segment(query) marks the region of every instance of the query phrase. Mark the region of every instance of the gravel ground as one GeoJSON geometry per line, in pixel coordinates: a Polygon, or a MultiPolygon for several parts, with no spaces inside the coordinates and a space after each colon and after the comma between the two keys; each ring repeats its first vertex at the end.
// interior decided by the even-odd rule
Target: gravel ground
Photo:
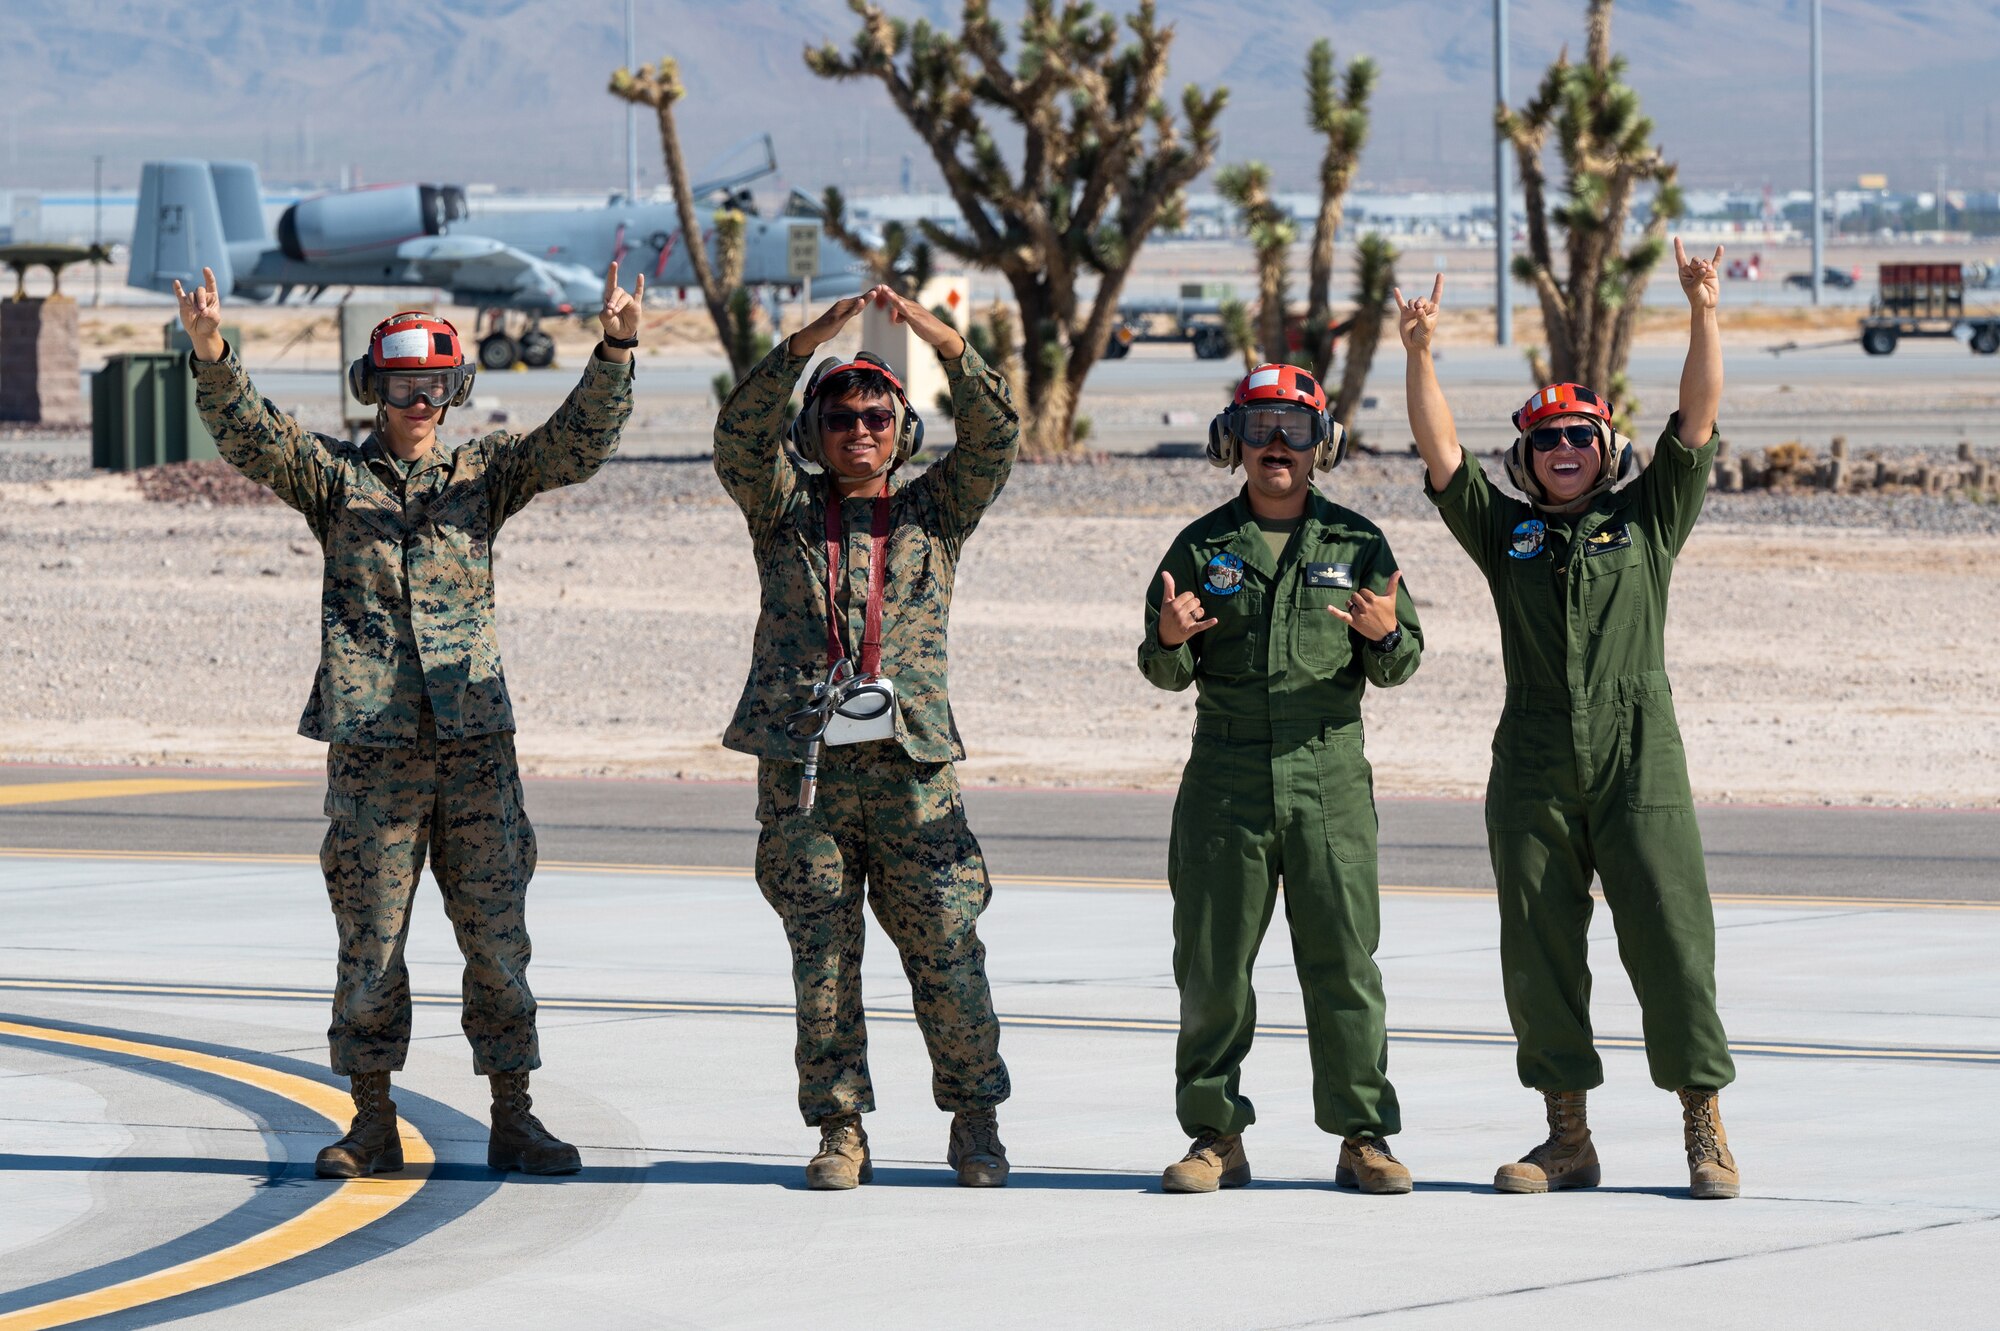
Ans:
{"type": "MultiPolygon", "coordinates": [[[[1718,496],[1678,570],[1668,642],[1694,783],[1706,800],[2000,806],[2000,709],[1991,662],[2000,657],[2000,544],[1987,507],[1938,501],[1718,496]],[[1918,634],[1871,604],[1888,585],[1922,590],[1918,634]]],[[[300,519],[283,507],[145,502],[133,478],[103,476],[0,487],[0,758],[312,767],[324,750],[292,734],[315,666],[320,555],[300,519]]],[[[586,486],[537,500],[496,542],[499,623],[526,764],[537,772],[747,777],[751,763],[716,743],[743,680],[758,594],[746,533],[701,461],[617,462],[586,486]]],[[[1171,787],[1186,753],[1192,696],[1150,689],[1133,668],[1141,591],[1174,532],[1235,488],[1202,462],[1128,462],[1022,469],[970,544],[959,578],[952,634],[954,700],[971,752],[967,781],[1171,787]]],[[[1486,588],[1417,491],[1414,460],[1364,459],[1334,475],[1333,494],[1381,521],[1407,574],[1428,638],[1424,667],[1407,686],[1369,696],[1370,753],[1385,793],[1473,795],[1482,789],[1502,690],[1494,616],[1486,588]]]]}

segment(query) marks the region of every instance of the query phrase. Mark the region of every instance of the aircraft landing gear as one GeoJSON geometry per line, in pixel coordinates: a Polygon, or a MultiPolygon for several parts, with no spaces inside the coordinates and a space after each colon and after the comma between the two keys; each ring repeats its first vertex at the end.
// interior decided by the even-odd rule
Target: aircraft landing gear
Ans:
{"type": "Polygon", "coordinates": [[[478,348],[479,363],[482,368],[494,371],[511,369],[519,357],[519,350],[514,340],[503,331],[495,331],[481,338],[478,348]]]}
{"type": "Polygon", "coordinates": [[[522,362],[531,368],[546,368],[555,361],[556,345],[553,337],[536,327],[529,327],[519,340],[519,355],[522,362]]]}

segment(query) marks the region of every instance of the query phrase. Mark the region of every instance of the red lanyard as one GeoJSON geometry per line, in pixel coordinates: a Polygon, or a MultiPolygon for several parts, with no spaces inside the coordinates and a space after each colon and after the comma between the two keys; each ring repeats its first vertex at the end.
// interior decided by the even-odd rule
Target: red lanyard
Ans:
{"type": "MultiPolygon", "coordinates": [[[[876,497],[873,512],[867,599],[858,674],[864,678],[879,674],[881,654],[881,627],[886,569],[886,549],[890,531],[890,499],[886,490],[876,497]]],[[[846,657],[839,627],[843,618],[837,602],[836,589],[840,584],[841,551],[844,541],[840,496],[831,489],[825,504],[825,533],[828,599],[828,657],[830,665],[846,657]]]]}

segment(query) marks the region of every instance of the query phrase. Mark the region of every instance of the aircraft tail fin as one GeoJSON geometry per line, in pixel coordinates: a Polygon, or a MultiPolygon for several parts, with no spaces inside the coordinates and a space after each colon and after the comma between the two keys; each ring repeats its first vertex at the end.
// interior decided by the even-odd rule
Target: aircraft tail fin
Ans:
{"type": "Polygon", "coordinates": [[[272,238],[263,213],[261,183],[258,171],[254,163],[237,161],[215,161],[208,164],[219,209],[221,225],[225,240],[231,244],[253,241],[269,247],[272,238]]]}
{"type": "Polygon", "coordinates": [[[176,279],[189,287],[200,284],[204,265],[215,272],[219,291],[233,292],[234,280],[217,181],[208,162],[188,158],[145,163],[143,167],[127,282],[134,287],[170,292],[176,279]]]}

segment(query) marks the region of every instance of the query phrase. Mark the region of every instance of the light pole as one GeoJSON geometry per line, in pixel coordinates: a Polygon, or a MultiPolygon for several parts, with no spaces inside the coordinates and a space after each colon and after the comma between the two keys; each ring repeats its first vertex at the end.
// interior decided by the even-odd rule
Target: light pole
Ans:
{"type": "MultiPolygon", "coordinates": [[[[1509,145],[1496,124],[1494,131],[1495,183],[1496,345],[1510,346],[1512,338],[1510,252],[1511,243],[1509,145]]],[[[1507,0],[1494,0],[1495,83],[1497,108],[1510,106],[1508,72],[1508,23],[1507,0]]]]}
{"type": "Polygon", "coordinates": [[[1821,0],[1812,0],[1810,8],[1812,225],[1811,293],[1814,306],[1821,304],[1824,278],[1824,204],[1822,72],[1822,19],[1821,0]]]}
{"type": "MultiPolygon", "coordinates": [[[[626,102],[626,204],[636,204],[638,200],[638,102],[626,102]]],[[[637,0],[626,0],[626,68],[638,75],[638,21],[633,11],[637,0]]]]}
{"type": "MultiPolygon", "coordinates": [[[[93,249],[101,248],[102,238],[101,209],[102,201],[102,171],[103,155],[94,155],[93,236],[93,249]]],[[[92,306],[97,309],[101,304],[101,264],[94,257],[92,262],[93,292],[92,306]]]]}

